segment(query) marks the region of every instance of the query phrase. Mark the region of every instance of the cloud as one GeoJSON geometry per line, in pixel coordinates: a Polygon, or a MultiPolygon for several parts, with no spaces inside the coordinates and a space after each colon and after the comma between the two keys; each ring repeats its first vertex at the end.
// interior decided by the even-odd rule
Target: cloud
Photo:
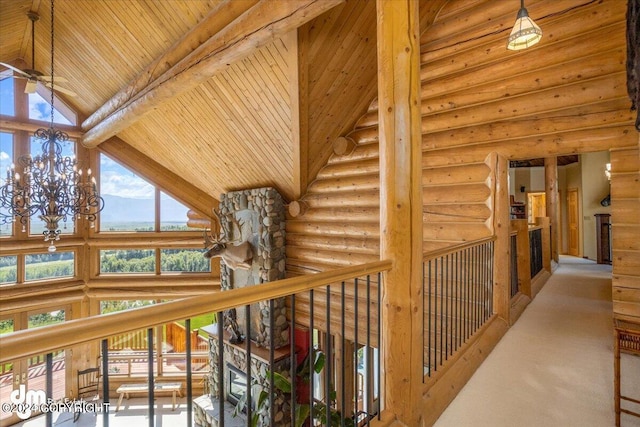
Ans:
{"type": "Polygon", "coordinates": [[[117,172],[109,171],[102,171],[100,182],[100,193],[105,194],[128,198],[147,199],[153,199],[155,196],[155,187],[141,178],[133,174],[129,175],[118,174],[117,172]]]}
{"type": "MultiPolygon", "coordinates": [[[[50,118],[51,112],[50,101],[47,101],[37,93],[29,94],[29,118],[31,119],[45,121],[50,121],[51,117],[50,118]]],[[[54,123],[71,125],[72,123],[56,109],[54,107],[54,123]]],[[[54,105],[55,107],[55,100],[54,105]]]]}

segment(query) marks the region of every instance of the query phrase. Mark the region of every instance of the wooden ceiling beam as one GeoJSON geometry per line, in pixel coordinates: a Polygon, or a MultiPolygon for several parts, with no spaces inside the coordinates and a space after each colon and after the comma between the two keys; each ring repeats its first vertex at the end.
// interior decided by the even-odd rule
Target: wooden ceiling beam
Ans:
{"type": "Polygon", "coordinates": [[[112,137],[99,146],[99,150],[120,163],[134,170],[138,174],[151,182],[156,186],[187,206],[208,218],[212,218],[212,209],[218,202],[214,197],[198,188],[180,176],[174,173],[117,137],[112,137]]]}
{"type": "MultiPolygon", "coordinates": [[[[298,27],[345,0],[274,0],[270,1],[262,0],[212,36],[180,61],[142,89],[129,85],[122,90],[130,95],[118,98],[118,104],[103,107],[105,111],[113,111],[95,124],[93,119],[86,121],[87,125],[93,124],[90,128],[83,123],[83,128],[86,132],[82,142],[87,148],[93,148],[131,125],[147,113],[152,111],[168,100],[196,87],[229,64],[245,57],[271,41],[298,27]]],[[[142,76],[134,81],[146,79],[142,76]]]]}
{"type": "Polygon", "coordinates": [[[82,123],[82,129],[91,129],[146,88],[150,84],[161,76],[171,68],[198,48],[204,41],[208,40],[257,3],[260,0],[226,0],[214,7],[208,15],[194,27],[185,34],[166,51],[151,63],[126,86],[124,87],[82,123]]]}

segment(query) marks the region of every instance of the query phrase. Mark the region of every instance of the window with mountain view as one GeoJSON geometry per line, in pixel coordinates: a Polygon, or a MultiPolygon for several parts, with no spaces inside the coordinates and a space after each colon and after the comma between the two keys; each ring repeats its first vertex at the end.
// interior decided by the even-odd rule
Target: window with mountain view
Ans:
{"type": "Polygon", "coordinates": [[[99,217],[101,232],[143,232],[166,231],[185,231],[194,230],[187,226],[187,213],[189,209],[184,205],[165,193],[160,191],[154,186],[133,172],[107,156],[101,153],[100,158],[100,193],[105,202],[105,206],[99,217]],[[156,202],[159,198],[159,210],[156,209],[156,202]]]}

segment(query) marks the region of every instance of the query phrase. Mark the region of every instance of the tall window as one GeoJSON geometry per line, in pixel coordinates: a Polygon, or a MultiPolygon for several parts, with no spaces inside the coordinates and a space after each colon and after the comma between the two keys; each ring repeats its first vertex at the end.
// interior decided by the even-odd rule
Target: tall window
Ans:
{"type": "Polygon", "coordinates": [[[100,192],[105,201],[105,208],[100,214],[100,232],[136,232],[185,231],[194,230],[187,227],[187,213],[189,209],[184,205],[165,193],[160,191],[144,179],[104,154],[100,154],[100,192]],[[160,201],[158,210],[156,201],[160,201]]]}
{"type": "Polygon", "coordinates": [[[8,116],[15,116],[15,111],[14,86],[12,78],[5,78],[12,74],[10,70],[7,70],[0,73],[0,95],[0,114],[8,116]]]}
{"type": "MultiPolygon", "coordinates": [[[[13,135],[10,133],[0,132],[0,179],[3,180],[7,178],[6,174],[12,163],[14,163],[14,154],[13,135]]],[[[11,222],[6,224],[0,224],[0,237],[8,237],[13,235],[13,230],[11,222]]],[[[4,214],[8,214],[8,210],[1,208],[4,214]]],[[[0,101],[0,105],[4,104],[4,101],[0,101]]],[[[1,100],[1,93],[0,98],[1,100]]],[[[0,84],[1,85],[3,81],[0,84]]]]}

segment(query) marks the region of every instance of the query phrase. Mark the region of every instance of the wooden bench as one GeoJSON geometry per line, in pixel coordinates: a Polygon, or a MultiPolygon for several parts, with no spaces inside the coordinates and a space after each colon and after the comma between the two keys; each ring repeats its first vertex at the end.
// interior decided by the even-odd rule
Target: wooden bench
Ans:
{"type": "MultiPolygon", "coordinates": [[[[123,384],[115,391],[120,394],[115,411],[118,411],[124,397],[129,398],[131,394],[147,394],[149,391],[149,387],[148,383],[136,383],[132,384],[123,384]]],[[[182,390],[182,382],[159,382],[154,384],[154,392],[172,392],[172,410],[175,410],[176,404],[176,395],[182,398],[181,388],[182,390]]]]}

